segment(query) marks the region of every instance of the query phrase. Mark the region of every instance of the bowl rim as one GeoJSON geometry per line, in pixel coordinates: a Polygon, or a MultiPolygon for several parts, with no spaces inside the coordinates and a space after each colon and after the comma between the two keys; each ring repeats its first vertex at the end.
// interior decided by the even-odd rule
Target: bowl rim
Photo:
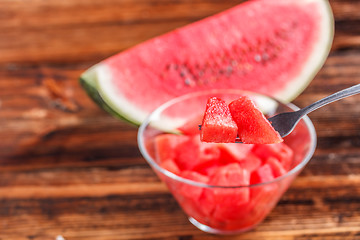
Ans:
{"type": "Polygon", "coordinates": [[[291,103],[283,103],[275,98],[265,94],[250,91],[235,89],[216,89],[214,90],[208,90],[189,93],[174,98],[162,104],[149,114],[139,127],[137,137],[137,141],[139,149],[142,155],[151,167],[154,168],[162,174],[171,179],[180,182],[199,187],[208,188],[222,188],[226,189],[243,188],[262,186],[282,181],[284,179],[294,176],[298,173],[305,167],[312,157],[315,151],[317,144],[317,135],[313,124],[309,117],[305,116],[302,118],[309,133],[310,137],[310,147],[301,162],[285,174],[272,180],[255,184],[232,186],[213,185],[184,178],[161,167],[150,155],[146,149],[145,144],[144,133],[146,129],[150,124],[151,120],[167,108],[175,103],[197,96],[221,93],[237,94],[238,95],[242,94],[255,95],[268,98],[295,111],[300,109],[297,106],[291,103]]]}

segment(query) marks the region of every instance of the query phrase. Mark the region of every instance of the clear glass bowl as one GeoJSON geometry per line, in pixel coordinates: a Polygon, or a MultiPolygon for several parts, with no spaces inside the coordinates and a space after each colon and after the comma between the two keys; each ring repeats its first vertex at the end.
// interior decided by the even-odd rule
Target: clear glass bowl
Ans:
{"type": "Polygon", "coordinates": [[[153,111],[140,127],[138,133],[138,143],[141,153],[156,173],[165,183],[188,217],[191,223],[205,232],[217,234],[234,234],[250,230],[263,221],[277,203],[294,179],[311,159],[316,147],[316,133],[312,123],[308,117],[303,118],[292,133],[283,140],[294,152],[290,170],[284,175],[268,182],[244,186],[214,186],[184,178],[161,167],[157,161],[156,154],[154,150],[154,139],[157,135],[165,133],[177,133],[176,128],[204,113],[206,103],[209,97],[217,96],[229,103],[244,94],[252,98],[260,109],[269,117],[277,113],[299,109],[292,104],[283,104],[273,98],[252,92],[237,90],[211,90],[202,92],[191,93],[174,99],[164,104],[153,111]],[[236,198],[244,193],[249,195],[249,201],[244,204],[236,198]],[[217,193],[221,193],[222,199],[213,198],[217,193]]]}

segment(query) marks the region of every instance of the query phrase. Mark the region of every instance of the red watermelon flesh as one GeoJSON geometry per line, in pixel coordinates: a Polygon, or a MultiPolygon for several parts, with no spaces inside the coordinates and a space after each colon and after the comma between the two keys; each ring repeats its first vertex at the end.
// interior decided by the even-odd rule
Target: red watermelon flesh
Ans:
{"type": "Polygon", "coordinates": [[[278,143],[283,141],[283,140],[277,131],[273,128],[271,124],[266,118],[262,112],[258,109],[254,103],[249,97],[245,96],[241,96],[241,97],[233,101],[229,104],[229,108],[233,119],[236,123],[238,127],[238,135],[240,139],[243,143],[258,144],[265,144],[278,143]]]}
{"type": "MultiPolygon", "coordinates": [[[[217,188],[211,189],[207,189],[208,198],[213,198],[216,203],[213,214],[212,216],[216,219],[221,220],[225,220],[232,219],[238,217],[239,213],[243,209],[244,205],[249,201],[250,191],[247,187],[241,188],[235,188],[223,189],[217,188]]],[[[218,169],[210,179],[209,184],[213,185],[226,186],[245,186],[250,185],[250,175],[248,171],[244,169],[237,163],[232,163],[218,169]]]]}
{"type": "Polygon", "coordinates": [[[159,165],[163,168],[170,172],[175,173],[173,174],[179,175],[181,172],[179,168],[173,159],[166,159],[166,160],[161,161],[159,165]]]}
{"type": "Polygon", "coordinates": [[[277,201],[281,196],[281,192],[280,192],[277,183],[268,184],[263,186],[253,187],[250,190],[250,201],[247,207],[248,211],[245,219],[241,219],[234,223],[230,223],[228,228],[235,228],[240,226],[245,227],[252,227],[262,221],[272,209],[275,205],[277,201]]]}
{"type": "Polygon", "coordinates": [[[182,143],[188,140],[190,138],[189,137],[185,135],[165,134],[161,134],[157,136],[154,138],[155,146],[156,158],[158,162],[162,162],[169,159],[175,159],[177,146],[182,143]]]}
{"type": "Polygon", "coordinates": [[[199,125],[201,125],[203,120],[204,115],[202,114],[200,114],[196,116],[185,122],[185,123],[176,129],[185,135],[198,135],[199,133],[199,125]]]}
{"type": "Polygon", "coordinates": [[[286,174],[287,172],[283,166],[279,161],[277,158],[273,157],[270,156],[266,161],[266,163],[270,165],[274,176],[275,178],[286,174]]]}
{"type": "MultiPolygon", "coordinates": [[[[211,178],[209,182],[210,185],[225,186],[245,186],[249,185],[250,181],[250,174],[237,163],[232,163],[225,166],[218,168],[217,170],[211,178]]],[[[244,199],[240,202],[244,202],[248,201],[248,196],[247,191],[244,191],[244,194],[242,194],[242,199],[244,199]]]]}
{"type": "MultiPolygon", "coordinates": [[[[205,188],[190,185],[188,184],[181,184],[179,188],[180,193],[181,195],[191,199],[191,200],[198,201],[204,189],[205,188]]],[[[197,181],[195,182],[208,183],[210,178],[197,172],[186,170],[181,172],[180,176],[190,180],[197,181]]]]}
{"type": "Polygon", "coordinates": [[[200,141],[199,135],[195,135],[190,137],[187,141],[181,143],[174,152],[176,155],[175,159],[178,166],[183,170],[193,170],[197,166],[204,163],[212,161],[217,161],[220,156],[220,150],[213,145],[216,143],[204,143],[200,141]]]}
{"type": "Polygon", "coordinates": [[[262,165],[262,160],[257,156],[251,152],[249,153],[248,153],[247,157],[239,163],[241,167],[245,169],[250,173],[251,173],[257,169],[262,165]]]}
{"type": "MultiPolygon", "coordinates": [[[[285,102],[293,99],[305,88],[323,64],[330,49],[333,33],[333,20],[331,11],[328,1],[320,0],[301,1],[297,0],[259,0],[248,1],[223,12],[157,37],[135,46],[107,59],[91,68],[81,76],[82,82],[88,87],[97,90],[106,109],[136,124],[141,123],[150,111],[166,101],[182,94],[208,89],[238,89],[254,91],[277,97],[285,102]]],[[[89,95],[94,95],[90,90],[89,95]]]]}
{"type": "Polygon", "coordinates": [[[290,170],[292,166],[291,165],[293,161],[293,157],[294,153],[293,150],[284,143],[279,143],[277,144],[262,144],[256,145],[253,149],[253,151],[256,155],[265,160],[269,157],[274,157],[278,159],[278,160],[283,166],[286,171],[290,170]]]}
{"type": "MultiPolygon", "coordinates": [[[[176,198],[179,202],[183,208],[185,212],[196,218],[201,218],[205,217],[204,214],[203,206],[199,205],[201,201],[201,197],[204,191],[204,187],[201,187],[179,182],[176,186],[176,189],[173,189],[173,192],[176,198]]],[[[185,170],[180,173],[180,176],[187,179],[202,183],[208,183],[209,177],[193,171],[185,170]]]]}
{"type": "MultiPolygon", "coordinates": [[[[252,172],[250,180],[251,184],[256,184],[268,182],[273,181],[275,178],[272,167],[267,163],[265,163],[265,164],[261,166],[253,172],[252,172]]],[[[277,190],[277,185],[273,184],[268,184],[261,187],[255,187],[251,189],[251,194],[256,196],[257,195],[266,195],[269,193],[273,193],[275,197],[276,196],[275,194],[277,190]]]]}
{"type": "Polygon", "coordinates": [[[250,173],[256,169],[262,164],[262,160],[254,154],[252,152],[252,148],[255,146],[252,144],[241,144],[235,143],[229,144],[231,143],[219,143],[218,146],[221,152],[220,162],[224,164],[232,163],[234,162],[239,163],[242,168],[247,170],[250,173]]]}
{"type": "MultiPolygon", "coordinates": [[[[169,147],[173,154],[166,154],[169,158],[161,160],[160,166],[184,178],[214,186],[212,187],[202,187],[175,180],[171,180],[163,176],[162,178],[168,185],[175,197],[188,215],[193,217],[200,222],[206,225],[224,230],[230,230],[249,227],[262,221],[278,200],[286,187],[277,182],[267,183],[263,185],[255,186],[250,185],[268,182],[287,173],[287,169],[283,165],[287,166],[291,164],[293,156],[292,150],[284,143],[276,144],[260,144],[212,143],[201,143],[199,132],[196,136],[191,134],[180,141],[177,134],[173,139],[168,133],[162,137],[158,136],[155,144],[169,147]],[[167,141],[174,141],[174,145],[167,143],[167,141]],[[217,186],[227,186],[231,188],[217,187],[217,186]],[[168,144],[158,144],[163,142],[168,144]]],[[[156,146],[156,150],[162,149],[156,146]]]]}
{"type": "MultiPolygon", "coordinates": [[[[215,161],[207,161],[203,163],[196,166],[193,170],[200,173],[205,175],[207,176],[211,176],[216,172],[218,168],[225,166],[225,165],[221,160],[217,160],[215,161]]],[[[219,158],[221,159],[221,157],[219,158]]]]}
{"type": "Polygon", "coordinates": [[[200,136],[201,141],[205,142],[209,142],[228,143],[235,142],[236,136],[237,136],[238,128],[236,124],[232,118],[228,105],[222,100],[216,97],[213,97],[208,99],[206,106],[205,112],[201,127],[200,136]]]}
{"type": "Polygon", "coordinates": [[[256,184],[270,181],[274,180],[275,177],[274,177],[272,169],[270,165],[268,164],[264,164],[256,170],[252,172],[251,177],[251,184],[256,184]]]}
{"type": "Polygon", "coordinates": [[[226,163],[235,162],[240,162],[246,159],[251,151],[254,145],[250,144],[227,143],[226,143],[220,143],[216,146],[220,149],[221,153],[221,161],[226,163]]]}

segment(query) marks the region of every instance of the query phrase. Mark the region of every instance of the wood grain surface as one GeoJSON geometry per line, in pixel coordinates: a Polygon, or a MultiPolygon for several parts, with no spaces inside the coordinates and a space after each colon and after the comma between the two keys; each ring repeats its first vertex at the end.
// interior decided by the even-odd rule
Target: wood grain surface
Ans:
{"type": "MultiPolygon", "coordinates": [[[[155,239],[173,240],[236,239],[305,240],[360,239],[360,95],[342,100],[310,114],[318,134],[318,147],[313,158],[265,221],[254,230],[237,236],[215,236],[204,233],[193,227],[166,188],[159,180],[141,156],[136,143],[137,129],[113,118],[97,107],[87,96],[78,83],[78,77],[87,68],[105,58],[147,39],[226,9],[241,2],[234,0],[215,1],[201,0],[0,0],[0,240],[54,240],[61,234],[66,240],[155,239]]],[[[358,83],[360,79],[360,0],[330,0],[335,15],[336,29],[333,47],[325,65],[310,85],[293,103],[302,107],[331,93],[358,83]]]]}

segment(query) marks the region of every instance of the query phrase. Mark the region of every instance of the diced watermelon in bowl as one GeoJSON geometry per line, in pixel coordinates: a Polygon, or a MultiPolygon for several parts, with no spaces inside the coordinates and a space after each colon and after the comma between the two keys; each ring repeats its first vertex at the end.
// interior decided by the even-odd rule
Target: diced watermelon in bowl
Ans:
{"type": "Polygon", "coordinates": [[[143,156],[158,175],[165,183],[181,207],[188,216],[191,223],[203,231],[216,234],[232,234],[250,230],[263,221],[277,203],[294,179],[305,166],[312,156],[316,146],[316,135],[313,125],[308,117],[303,118],[292,133],[283,139],[282,143],[272,144],[214,143],[200,142],[200,130],[195,131],[200,120],[198,116],[204,114],[207,100],[212,97],[216,97],[228,103],[242,96],[246,96],[252,100],[264,115],[268,117],[277,113],[287,111],[293,111],[298,108],[291,104],[284,104],[270,97],[256,93],[238,90],[209,90],[184,95],[174,99],[162,105],[153,112],[149,116],[139,128],[138,137],[138,145],[143,156]]]}

